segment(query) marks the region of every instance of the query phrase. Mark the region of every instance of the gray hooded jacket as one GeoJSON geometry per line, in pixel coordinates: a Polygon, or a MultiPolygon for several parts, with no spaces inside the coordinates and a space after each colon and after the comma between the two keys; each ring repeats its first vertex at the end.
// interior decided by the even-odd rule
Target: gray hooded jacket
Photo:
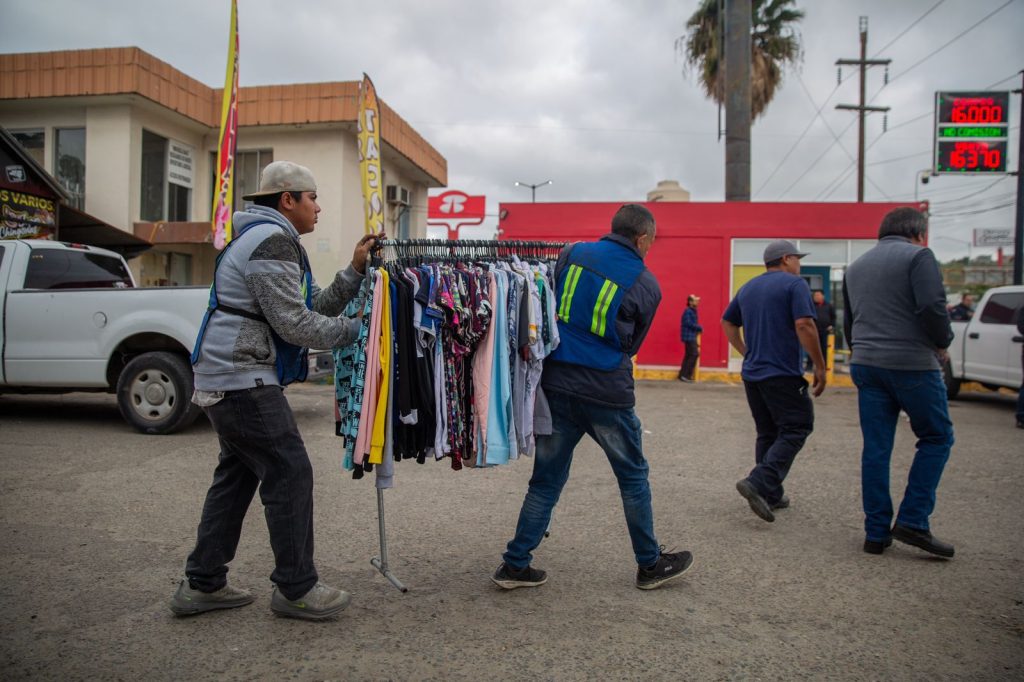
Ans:
{"type": "Polygon", "coordinates": [[[330,286],[322,290],[313,282],[313,310],[307,309],[301,289],[303,248],[297,231],[285,217],[274,209],[255,206],[233,215],[233,230],[240,235],[221,260],[214,274],[219,302],[225,305],[250,311],[265,318],[267,323],[220,311],[211,314],[194,369],[195,387],[198,391],[215,392],[278,384],[275,349],[270,327],[287,342],[300,346],[326,349],[347,345],[357,338],[360,320],[336,317],[358,292],[362,276],[351,265],[338,272],[330,286]]]}

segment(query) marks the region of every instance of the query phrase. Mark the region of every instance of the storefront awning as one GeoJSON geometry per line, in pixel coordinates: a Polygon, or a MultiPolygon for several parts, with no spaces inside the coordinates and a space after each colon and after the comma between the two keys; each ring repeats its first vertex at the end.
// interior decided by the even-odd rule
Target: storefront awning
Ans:
{"type": "Polygon", "coordinates": [[[144,252],[152,247],[152,243],[111,225],[93,216],[62,203],[59,208],[59,226],[58,239],[61,241],[79,243],[104,248],[119,253],[127,260],[144,252]]]}

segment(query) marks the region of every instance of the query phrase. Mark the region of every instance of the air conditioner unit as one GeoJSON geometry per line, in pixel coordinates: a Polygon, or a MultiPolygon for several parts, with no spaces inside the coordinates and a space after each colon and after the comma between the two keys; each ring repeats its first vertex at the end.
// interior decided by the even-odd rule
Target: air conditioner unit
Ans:
{"type": "Polygon", "coordinates": [[[408,188],[398,185],[388,185],[386,188],[386,199],[388,203],[393,204],[407,206],[411,204],[411,193],[408,188]]]}

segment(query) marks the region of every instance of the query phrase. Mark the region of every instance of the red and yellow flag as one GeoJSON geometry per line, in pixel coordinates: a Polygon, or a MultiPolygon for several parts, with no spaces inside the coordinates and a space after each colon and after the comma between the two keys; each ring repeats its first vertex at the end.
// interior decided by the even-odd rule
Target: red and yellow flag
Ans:
{"type": "Polygon", "coordinates": [[[238,51],[239,42],[237,26],[237,0],[232,0],[229,43],[225,84],[223,93],[219,140],[217,156],[217,181],[214,190],[212,217],[212,224],[214,244],[219,251],[232,239],[233,176],[238,127],[238,91],[239,75],[238,62],[239,58],[238,51]]]}
{"type": "Polygon", "coordinates": [[[367,234],[376,234],[384,231],[384,217],[383,212],[384,198],[381,183],[382,178],[380,154],[380,123],[378,102],[374,87],[369,77],[365,73],[359,91],[358,132],[359,158],[365,218],[365,230],[367,234]]]}

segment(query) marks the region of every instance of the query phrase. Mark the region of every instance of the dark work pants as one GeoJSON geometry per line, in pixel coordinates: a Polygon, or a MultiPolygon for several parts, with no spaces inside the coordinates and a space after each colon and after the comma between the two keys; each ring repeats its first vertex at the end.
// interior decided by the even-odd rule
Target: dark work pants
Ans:
{"type": "Polygon", "coordinates": [[[684,341],[685,347],[685,353],[681,365],[680,376],[689,379],[693,379],[696,365],[699,355],[698,345],[696,340],[684,341]]]}
{"type": "Polygon", "coordinates": [[[777,503],[784,493],[783,483],[796,456],[813,430],[813,407],[808,391],[808,383],[801,377],[775,377],[755,382],[743,380],[747,398],[756,429],[755,466],[748,476],[749,480],[769,504],[777,503]]]}
{"type": "Polygon", "coordinates": [[[186,575],[193,588],[206,592],[216,591],[226,584],[227,564],[234,558],[246,512],[258,486],[276,565],[270,578],[289,601],[301,597],[316,584],[318,577],[313,561],[313,478],[311,465],[289,405],[280,386],[265,386],[246,390],[228,391],[220,402],[204,409],[218,434],[221,450],[218,463],[204,504],[195,548],[186,561],[186,575]]]}

